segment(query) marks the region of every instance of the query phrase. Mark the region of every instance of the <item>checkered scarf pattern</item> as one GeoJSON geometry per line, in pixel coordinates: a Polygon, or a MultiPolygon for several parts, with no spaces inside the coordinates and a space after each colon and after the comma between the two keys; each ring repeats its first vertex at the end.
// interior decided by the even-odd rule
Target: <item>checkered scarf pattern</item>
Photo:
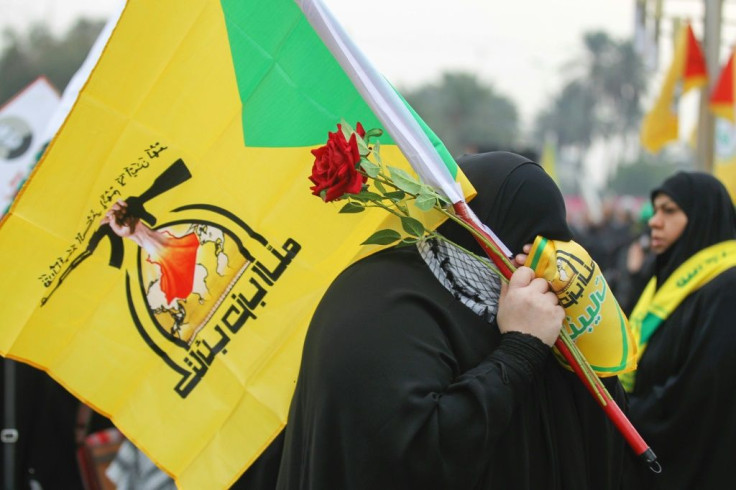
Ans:
{"type": "Polygon", "coordinates": [[[417,243],[417,247],[421,256],[439,282],[459,301],[490,323],[495,320],[501,288],[501,278],[476,256],[444,240],[433,238],[427,238],[417,243]]]}

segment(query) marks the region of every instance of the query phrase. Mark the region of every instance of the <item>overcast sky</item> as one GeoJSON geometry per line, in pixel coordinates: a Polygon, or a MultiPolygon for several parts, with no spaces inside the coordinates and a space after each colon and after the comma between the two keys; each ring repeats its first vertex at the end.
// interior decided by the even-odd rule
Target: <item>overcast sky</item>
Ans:
{"type": "MultiPolygon", "coordinates": [[[[400,87],[413,87],[420,83],[438,80],[441,73],[447,70],[474,71],[484,82],[491,83],[500,93],[513,99],[526,119],[530,119],[560,85],[560,71],[565,61],[572,59],[582,50],[581,37],[584,31],[604,29],[617,39],[632,36],[634,19],[634,0],[518,0],[513,2],[506,0],[373,0],[362,2],[351,0],[324,0],[358,45],[393,84],[400,87]]],[[[58,30],[67,27],[72,20],[81,15],[103,18],[112,11],[118,0],[0,0],[0,23],[21,29],[31,21],[44,19],[51,22],[58,30]]]]}
{"type": "MultiPolygon", "coordinates": [[[[490,83],[500,93],[511,98],[517,105],[525,122],[529,123],[535,115],[559,89],[571,67],[568,62],[579,58],[583,51],[582,37],[585,32],[602,29],[617,40],[630,39],[634,31],[634,0],[372,0],[360,2],[353,0],[324,0],[357,44],[382,73],[397,87],[412,88],[420,84],[438,80],[442,72],[450,70],[472,71],[485,83],[490,83]]],[[[78,16],[105,18],[120,0],[0,0],[0,27],[11,26],[21,30],[32,21],[46,20],[62,31],[78,16]]],[[[698,2],[669,2],[667,6],[680,7],[698,2]]],[[[670,8],[666,15],[683,15],[670,8]]],[[[672,30],[666,24],[662,30],[672,30]]]]}

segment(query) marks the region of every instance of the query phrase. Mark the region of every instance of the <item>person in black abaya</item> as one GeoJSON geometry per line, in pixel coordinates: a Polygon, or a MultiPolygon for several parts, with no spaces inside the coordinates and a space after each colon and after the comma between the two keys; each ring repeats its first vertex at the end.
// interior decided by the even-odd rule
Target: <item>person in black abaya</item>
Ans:
{"type": "MultiPolygon", "coordinates": [[[[391,248],[372,255],[350,266],[332,283],[315,312],[306,337],[300,372],[285,431],[243,478],[267,488],[290,489],[398,489],[611,490],[619,488],[625,443],[575,375],[561,367],[550,353],[565,314],[544,279],[534,279],[532,270],[521,266],[501,293],[501,280],[480,263],[443,242],[431,240],[416,247],[391,248]],[[280,459],[278,474],[271,473],[280,459]]],[[[564,201],[555,184],[537,164],[512,153],[494,152],[461,158],[460,166],[479,194],[469,205],[484,223],[490,226],[515,254],[539,234],[552,239],[569,240],[564,201]]],[[[469,233],[455,223],[445,223],[439,230],[446,238],[482,256],[482,251],[469,233]]],[[[623,403],[623,392],[615,377],[603,380],[617,401],[623,403]]]]}
{"type": "Polygon", "coordinates": [[[736,456],[736,217],[729,193],[716,178],[708,174],[680,172],[669,178],[651,194],[654,214],[649,221],[651,229],[651,248],[656,253],[655,276],[645,290],[631,315],[631,325],[638,337],[640,357],[633,381],[625,385],[630,391],[630,419],[658,456],[663,469],[657,477],[634,464],[627,472],[628,489],[707,490],[734,488],[733,466],[736,456]]]}

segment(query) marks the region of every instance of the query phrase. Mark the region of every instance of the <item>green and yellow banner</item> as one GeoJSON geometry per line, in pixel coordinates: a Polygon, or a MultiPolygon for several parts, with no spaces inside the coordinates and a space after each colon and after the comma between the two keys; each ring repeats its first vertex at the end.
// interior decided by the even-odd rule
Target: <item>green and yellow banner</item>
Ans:
{"type": "MultiPolygon", "coordinates": [[[[292,0],[189,0],[129,1],[97,65],[64,124],[0,226],[0,267],[2,271],[3,325],[0,331],[0,354],[43,368],[75,395],[112,419],[118,428],[184,488],[228,488],[283,428],[298,369],[303,339],[312,312],[331,280],[350,263],[376,249],[358,245],[385,220],[385,213],[338,214],[341,203],[326,204],[310,194],[311,150],[324,144],[341,119],[368,129],[382,126],[292,0]]],[[[383,159],[408,170],[408,164],[387,133],[381,140],[383,159]]],[[[450,169],[468,194],[472,189],[454,167],[450,169]]]]}

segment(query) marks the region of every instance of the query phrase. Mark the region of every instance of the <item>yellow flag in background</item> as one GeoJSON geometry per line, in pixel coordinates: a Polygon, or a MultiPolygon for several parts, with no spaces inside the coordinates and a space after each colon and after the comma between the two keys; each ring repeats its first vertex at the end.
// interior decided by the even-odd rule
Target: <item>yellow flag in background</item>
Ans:
{"type": "Polygon", "coordinates": [[[685,23],[679,28],[675,41],[674,58],[662,85],[661,91],[650,112],[645,115],[641,129],[641,142],[646,149],[652,152],[658,152],[667,142],[678,139],[679,131],[677,108],[679,97],[691,89],[705,85],[707,81],[707,72],[703,53],[689,23],[685,23]]]}
{"type": "Polygon", "coordinates": [[[556,145],[554,141],[551,137],[546,137],[540,161],[540,164],[545,171],[555,182],[559,187],[559,182],[556,169],[557,151],[556,145]]]}
{"type": "MultiPolygon", "coordinates": [[[[129,0],[104,52],[65,123],[0,227],[0,297],[4,298],[0,353],[42,368],[80,398],[111,418],[118,428],[185,489],[227,488],[283,428],[297,373],[304,334],[314,308],[332,279],[353,260],[375,250],[358,246],[380,225],[386,213],[338,214],[340,203],[328,205],[310,194],[311,149],[323,145],[342,119],[369,129],[381,126],[292,0],[191,0],[186,2],[129,0]],[[119,199],[126,203],[113,225],[101,224],[101,220],[119,199]]],[[[408,164],[387,134],[381,142],[383,160],[409,170],[408,164]]],[[[470,191],[451,159],[449,170],[470,191]]]]}

